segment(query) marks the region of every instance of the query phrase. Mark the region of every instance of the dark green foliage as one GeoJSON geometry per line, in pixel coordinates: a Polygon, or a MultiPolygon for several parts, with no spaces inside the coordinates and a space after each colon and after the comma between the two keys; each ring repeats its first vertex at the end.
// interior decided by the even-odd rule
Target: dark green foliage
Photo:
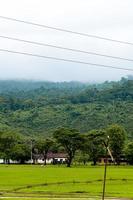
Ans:
{"type": "Polygon", "coordinates": [[[12,150],[16,144],[17,144],[20,139],[20,135],[16,133],[12,132],[7,132],[7,131],[5,132],[0,132],[0,145],[1,159],[2,157],[5,161],[6,162],[10,163],[9,162],[9,161],[11,157],[12,150]]]}
{"type": "Polygon", "coordinates": [[[30,146],[24,143],[23,144],[21,140],[21,143],[19,143],[14,146],[13,147],[11,150],[10,158],[15,161],[17,161],[21,164],[24,164],[26,160],[27,161],[30,160],[30,150],[31,152],[30,146]]]}
{"type": "Polygon", "coordinates": [[[67,166],[70,167],[73,159],[74,159],[75,154],[77,150],[81,148],[81,145],[83,145],[83,137],[81,135],[77,130],[73,129],[64,128],[60,128],[54,132],[54,137],[57,141],[59,144],[63,146],[68,155],[68,159],[67,166]]]}
{"type": "Polygon", "coordinates": [[[116,124],[117,125],[112,125],[107,128],[107,136],[108,134],[110,138],[109,142],[111,150],[117,164],[121,163],[120,162],[120,158],[123,152],[124,145],[126,137],[126,133],[123,127],[120,126],[116,124]]]}
{"type": "Polygon", "coordinates": [[[128,163],[133,165],[133,141],[130,142],[129,141],[125,148],[124,153],[125,151],[126,160],[127,158],[128,163]]]}
{"type": "Polygon", "coordinates": [[[57,128],[61,126],[78,129],[81,132],[87,132],[93,129],[103,128],[109,125],[116,123],[121,125],[125,128],[127,132],[129,137],[133,137],[133,80],[128,80],[123,78],[120,82],[106,82],[102,84],[96,84],[92,85],[75,82],[65,83],[38,82],[22,81],[19,82],[15,81],[0,81],[0,131],[7,131],[12,130],[27,135],[51,135],[57,128]]]}
{"type": "Polygon", "coordinates": [[[88,162],[89,160],[90,162],[90,156],[87,151],[87,154],[86,152],[82,150],[78,150],[80,151],[77,151],[76,156],[75,154],[74,162],[80,164],[84,164],[85,166],[88,162]]]}
{"type": "Polygon", "coordinates": [[[105,151],[104,143],[106,136],[105,138],[106,133],[104,131],[100,130],[94,130],[90,131],[86,136],[86,138],[85,142],[86,140],[84,147],[84,151],[89,154],[91,162],[92,161],[93,161],[93,165],[96,165],[99,158],[104,157],[104,149],[105,151]]]}
{"type": "Polygon", "coordinates": [[[43,139],[45,138],[40,138],[42,139],[37,140],[35,145],[35,149],[36,148],[38,153],[42,155],[43,155],[44,163],[44,165],[46,165],[46,161],[48,152],[51,150],[52,150],[52,149],[54,143],[53,139],[49,138],[43,139]]]}

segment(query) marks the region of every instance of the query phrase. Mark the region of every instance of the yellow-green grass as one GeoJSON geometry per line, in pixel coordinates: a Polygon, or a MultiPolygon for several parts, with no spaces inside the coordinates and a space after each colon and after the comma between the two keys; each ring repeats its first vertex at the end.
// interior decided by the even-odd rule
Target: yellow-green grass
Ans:
{"type": "MultiPolygon", "coordinates": [[[[42,166],[18,165],[10,165],[6,166],[4,165],[0,165],[0,196],[8,196],[13,197],[20,196],[29,197],[28,199],[35,197],[45,197],[46,200],[48,196],[51,198],[55,197],[59,198],[70,197],[90,197],[94,196],[98,198],[102,195],[102,188],[104,168],[103,166],[95,167],[87,166],[89,167],[74,167],[70,168],[55,166],[40,167],[42,166]]],[[[133,167],[124,166],[122,167],[110,166],[107,170],[107,174],[106,195],[108,197],[120,197],[133,198],[133,167]]]]}
{"type": "MultiPolygon", "coordinates": [[[[51,198],[46,198],[40,197],[38,198],[34,197],[36,198],[32,197],[31,198],[29,197],[30,198],[26,197],[27,198],[23,197],[16,197],[18,198],[14,197],[16,198],[0,198],[2,200],[6,200],[4,199],[9,200],[9,199],[12,200],[51,200],[51,198]]],[[[89,197],[85,198],[72,198],[66,197],[68,198],[53,198],[53,200],[97,200],[97,198],[87,198],[89,197]]],[[[114,199],[109,199],[112,200],[114,199]]],[[[117,200],[116,198],[115,200],[117,200]]]]}

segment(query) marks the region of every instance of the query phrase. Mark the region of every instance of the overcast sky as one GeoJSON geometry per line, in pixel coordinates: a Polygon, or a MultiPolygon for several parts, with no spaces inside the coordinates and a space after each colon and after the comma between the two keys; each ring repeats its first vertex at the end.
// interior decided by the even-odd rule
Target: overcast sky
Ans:
{"type": "MultiPolygon", "coordinates": [[[[0,15],[38,23],[62,28],[71,30],[105,37],[124,41],[133,42],[133,0],[24,0],[20,1],[16,0],[0,0],[0,15]]],[[[0,79],[30,79],[56,81],[69,81],[74,80],[92,82],[99,82],[107,80],[117,80],[124,76],[133,73],[128,71],[102,68],[89,65],[76,64],[32,57],[0,52],[0,79]]],[[[5,20],[0,18],[0,35],[8,36],[45,43],[83,50],[129,58],[133,58],[133,46],[100,40],[52,30],[5,20]]],[[[85,62],[89,62],[114,66],[119,67],[133,68],[133,62],[123,61],[78,53],[70,52],[46,47],[42,47],[8,40],[0,38],[0,48],[31,53],[70,59],[80,60],[85,62]]]]}

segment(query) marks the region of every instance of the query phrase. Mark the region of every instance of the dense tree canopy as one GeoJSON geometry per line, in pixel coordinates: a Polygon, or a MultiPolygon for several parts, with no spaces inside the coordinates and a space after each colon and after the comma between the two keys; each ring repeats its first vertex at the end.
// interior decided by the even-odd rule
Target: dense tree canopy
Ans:
{"type": "Polygon", "coordinates": [[[104,148],[105,150],[104,145],[105,135],[105,131],[101,130],[94,130],[90,131],[88,134],[87,132],[84,148],[84,150],[87,154],[87,151],[90,157],[90,160],[93,161],[93,165],[96,165],[98,160],[100,157],[104,157],[104,148]]]}
{"type": "Polygon", "coordinates": [[[80,149],[83,143],[83,138],[81,134],[77,130],[73,129],[64,128],[60,128],[54,132],[54,136],[59,144],[61,144],[64,148],[68,155],[68,161],[67,166],[70,167],[73,159],[74,159],[75,154],[78,149],[80,149]]]}
{"type": "Polygon", "coordinates": [[[53,147],[54,142],[52,138],[45,138],[47,139],[43,138],[40,138],[40,139],[36,141],[36,143],[35,147],[38,151],[37,150],[38,153],[43,155],[44,163],[44,165],[46,165],[46,161],[48,152],[51,150],[52,150],[52,145],[53,147]]]}
{"type": "Polygon", "coordinates": [[[109,142],[111,150],[117,164],[119,164],[121,155],[122,155],[125,141],[126,133],[123,127],[120,126],[116,124],[117,125],[112,125],[107,128],[107,133],[110,137],[110,142],[109,142]]]}
{"type": "Polygon", "coordinates": [[[117,82],[106,82],[102,84],[97,84],[93,85],[74,82],[67,83],[33,82],[29,82],[23,81],[19,82],[11,81],[0,81],[0,130],[14,130],[23,134],[28,135],[48,135],[52,134],[54,130],[61,126],[72,128],[76,128],[82,132],[87,132],[93,129],[103,128],[109,125],[116,123],[121,125],[125,128],[127,132],[129,137],[133,137],[133,125],[132,121],[133,115],[133,80],[122,79],[121,81],[117,82]]]}
{"type": "Polygon", "coordinates": [[[16,144],[20,141],[20,135],[16,133],[12,132],[1,132],[0,135],[0,145],[1,159],[2,157],[5,161],[6,162],[10,163],[9,162],[9,161],[12,156],[12,150],[16,144]]]}
{"type": "Polygon", "coordinates": [[[110,145],[114,156],[118,162],[119,158],[123,153],[123,149],[125,137],[131,140],[133,139],[133,80],[122,78],[121,81],[115,82],[109,82],[107,81],[101,84],[94,84],[74,82],[65,82],[61,83],[43,82],[21,81],[0,81],[0,142],[0,153],[3,158],[8,160],[10,156],[17,159],[17,155],[23,157],[21,161],[28,159],[25,155],[29,151],[29,147],[25,148],[19,139],[18,133],[31,138],[43,137],[43,141],[50,136],[60,127],[68,127],[68,129],[64,128],[64,132],[72,132],[69,130],[77,130],[82,135],[91,133],[91,139],[87,138],[89,145],[88,152],[82,152],[87,157],[91,147],[91,154],[88,155],[94,163],[97,162],[98,157],[102,152],[97,152],[98,148],[102,149],[99,139],[93,138],[92,135],[96,135],[98,130],[104,129],[108,126],[107,132],[110,136],[110,145]],[[16,154],[10,155],[10,149],[14,147],[14,153],[16,150],[16,154]],[[113,141],[118,141],[115,145],[113,141]],[[113,126],[109,127],[113,124],[118,124],[113,126]],[[94,156],[93,150],[95,153],[95,159],[94,156]]]}

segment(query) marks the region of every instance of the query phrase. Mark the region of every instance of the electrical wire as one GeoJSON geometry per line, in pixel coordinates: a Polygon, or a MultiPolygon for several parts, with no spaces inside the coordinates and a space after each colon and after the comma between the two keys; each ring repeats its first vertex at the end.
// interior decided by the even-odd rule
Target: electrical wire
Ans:
{"type": "Polygon", "coordinates": [[[98,39],[102,40],[106,40],[106,41],[118,43],[128,45],[132,45],[133,47],[133,43],[131,42],[124,41],[113,39],[100,36],[96,35],[92,35],[87,33],[78,32],[70,30],[57,27],[51,26],[46,25],[33,22],[22,20],[14,18],[4,16],[0,16],[1,20],[2,19],[13,21],[27,24],[40,27],[43,28],[45,28],[58,31],[64,32],[72,34],[74,34],[87,37],[98,39]]]}
{"type": "Polygon", "coordinates": [[[114,56],[110,55],[102,54],[99,53],[86,51],[78,49],[69,48],[61,46],[53,45],[54,44],[49,44],[38,42],[26,40],[12,37],[0,35],[0,38],[2,38],[16,41],[21,42],[27,43],[31,44],[36,45],[44,46],[58,49],[70,51],[74,52],[87,54],[97,56],[105,57],[115,59],[123,60],[133,62],[133,59],[121,57],[114,56]]]}
{"type": "Polygon", "coordinates": [[[62,61],[74,63],[88,65],[101,67],[106,68],[110,68],[119,70],[132,71],[133,71],[133,69],[128,68],[116,67],[111,65],[107,65],[94,63],[81,61],[68,59],[61,58],[49,56],[47,56],[36,54],[24,52],[21,52],[12,50],[4,49],[0,49],[1,52],[6,52],[15,54],[19,54],[29,56],[41,58],[54,60],[58,61],[62,61]]]}

